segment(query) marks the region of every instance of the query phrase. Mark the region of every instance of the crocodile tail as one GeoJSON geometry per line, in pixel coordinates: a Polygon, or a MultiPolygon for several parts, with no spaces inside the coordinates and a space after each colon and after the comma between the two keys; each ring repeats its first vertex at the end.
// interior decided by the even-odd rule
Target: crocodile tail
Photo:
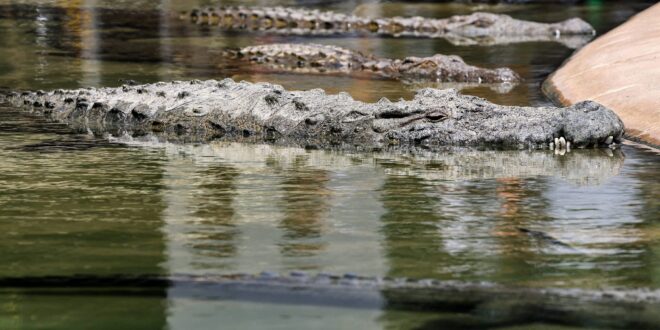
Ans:
{"type": "Polygon", "coordinates": [[[239,48],[228,48],[222,50],[222,56],[225,57],[234,59],[243,57],[243,54],[239,48]]]}
{"type": "MultiPolygon", "coordinates": [[[[17,105],[17,102],[23,103],[23,98],[27,95],[32,94],[32,91],[28,90],[20,90],[14,89],[7,87],[0,86],[0,104],[8,104],[17,105]]],[[[44,91],[39,91],[42,92],[44,91]]]]}

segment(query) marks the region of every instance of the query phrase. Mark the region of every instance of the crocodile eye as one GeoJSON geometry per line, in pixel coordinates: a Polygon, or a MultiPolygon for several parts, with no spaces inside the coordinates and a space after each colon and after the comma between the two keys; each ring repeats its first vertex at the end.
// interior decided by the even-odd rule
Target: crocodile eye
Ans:
{"type": "Polygon", "coordinates": [[[490,20],[482,18],[481,18],[479,19],[478,19],[472,23],[474,26],[482,28],[486,28],[492,25],[493,25],[494,22],[490,20]]]}
{"type": "Polygon", "coordinates": [[[426,115],[426,118],[433,122],[436,122],[441,121],[447,119],[447,115],[439,111],[435,111],[426,115]]]}

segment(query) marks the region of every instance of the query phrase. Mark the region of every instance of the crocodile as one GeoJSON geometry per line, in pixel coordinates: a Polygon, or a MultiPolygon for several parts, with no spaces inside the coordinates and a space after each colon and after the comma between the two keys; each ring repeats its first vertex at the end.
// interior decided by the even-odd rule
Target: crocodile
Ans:
{"type": "Polygon", "coordinates": [[[139,135],[154,132],[176,139],[191,140],[209,140],[218,139],[241,142],[269,142],[277,144],[332,149],[377,150],[392,147],[400,148],[413,147],[436,149],[445,146],[460,146],[503,149],[563,149],[593,147],[611,147],[621,142],[624,132],[623,123],[614,112],[592,101],[585,101],[566,108],[501,106],[478,97],[463,95],[454,90],[422,89],[410,100],[391,101],[385,98],[375,103],[366,103],[354,100],[347,92],[328,96],[321,88],[304,91],[287,91],[281,86],[268,83],[235,82],[231,79],[222,80],[158,82],[144,85],[67,90],[11,92],[3,97],[16,106],[44,113],[54,120],[68,123],[74,127],[100,133],[139,135]]]}
{"type": "Polygon", "coordinates": [[[233,300],[279,304],[329,306],[344,308],[384,309],[432,313],[461,312],[463,316],[470,316],[469,321],[486,326],[500,326],[538,322],[566,325],[615,328],[656,328],[660,323],[657,313],[650,313],[660,305],[660,291],[651,289],[603,289],[595,290],[571,288],[541,288],[503,285],[490,282],[469,282],[420,279],[365,277],[350,273],[339,275],[327,273],[309,274],[299,271],[282,274],[267,271],[259,274],[192,275],[188,274],[168,275],[86,275],[0,278],[0,295],[20,290],[21,294],[132,295],[162,295],[166,291],[169,299],[233,300]]]}
{"type": "Polygon", "coordinates": [[[507,68],[487,69],[468,65],[458,56],[437,54],[430,57],[407,57],[403,59],[388,59],[365,54],[337,46],[316,44],[296,44],[280,43],[245,47],[237,50],[228,51],[233,56],[249,60],[250,62],[265,65],[275,70],[280,70],[288,72],[342,74],[357,76],[378,77],[408,81],[425,80],[448,82],[500,83],[514,83],[520,81],[520,77],[514,72],[507,68]]]}
{"type": "Polygon", "coordinates": [[[196,9],[182,14],[181,18],[202,25],[216,25],[226,29],[256,30],[288,34],[298,34],[302,35],[315,34],[327,35],[356,33],[398,37],[412,37],[443,38],[457,45],[490,44],[504,44],[518,42],[541,41],[559,41],[572,48],[580,47],[595,35],[595,29],[581,18],[573,18],[554,23],[543,23],[519,20],[507,15],[479,12],[468,15],[457,15],[441,19],[414,17],[369,18],[336,12],[284,7],[256,7],[230,6],[226,7],[196,9]]]}

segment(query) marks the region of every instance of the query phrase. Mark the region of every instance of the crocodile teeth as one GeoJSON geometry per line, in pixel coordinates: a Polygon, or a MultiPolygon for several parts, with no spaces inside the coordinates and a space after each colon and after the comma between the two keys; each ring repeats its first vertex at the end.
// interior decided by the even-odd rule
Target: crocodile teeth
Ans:
{"type": "Polygon", "coordinates": [[[608,136],[606,140],[603,142],[608,145],[612,144],[613,140],[614,140],[613,136],[608,136]]]}
{"type": "Polygon", "coordinates": [[[556,155],[563,155],[566,153],[571,151],[571,142],[567,141],[565,137],[560,137],[558,138],[554,138],[554,142],[550,142],[550,150],[554,150],[556,155]]]}

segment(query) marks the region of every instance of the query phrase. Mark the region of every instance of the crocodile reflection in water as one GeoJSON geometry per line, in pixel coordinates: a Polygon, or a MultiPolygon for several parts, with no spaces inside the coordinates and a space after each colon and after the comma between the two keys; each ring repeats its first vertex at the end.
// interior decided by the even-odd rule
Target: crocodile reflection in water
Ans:
{"type": "MultiPolygon", "coordinates": [[[[618,175],[623,166],[625,157],[621,150],[576,150],[563,156],[559,156],[550,151],[494,151],[450,150],[438,153],[422,149],[414,149],[406,151],[394,150],[359,154],[362,163],[374,163],[380,168],[385,169],[388,175],[415,175],[431,181],[444,180],[477,180],[507,178],[557,177],[574,185],[585,186],[599,185],[618,175]]],[[[354,164],[353,155],[320,150],[310,150],[294,147],[285,147],[262,144],[253,145],[240,143],[215,141],[195,148],[162,140],[161,137],[152,135],[133,137],[125,135],[109,138],[113,141],[131,146],[166,148],[172,152],[187,150],[186,154],[196,158],[212,157],[238,163],[243,163],[248,159],[266,164],[272,163],[274,157],[278,160],[277,168],[290,168],[299,157],[310,157],[306,164],[311,168],[322,167],[327,162],[334,167],[340,168],[354,164]],[[251,148],[257,148],[257,152],[251,152],[251,148]]],[[[243,164],[246,169],[249,164],[243,164]]]]}

